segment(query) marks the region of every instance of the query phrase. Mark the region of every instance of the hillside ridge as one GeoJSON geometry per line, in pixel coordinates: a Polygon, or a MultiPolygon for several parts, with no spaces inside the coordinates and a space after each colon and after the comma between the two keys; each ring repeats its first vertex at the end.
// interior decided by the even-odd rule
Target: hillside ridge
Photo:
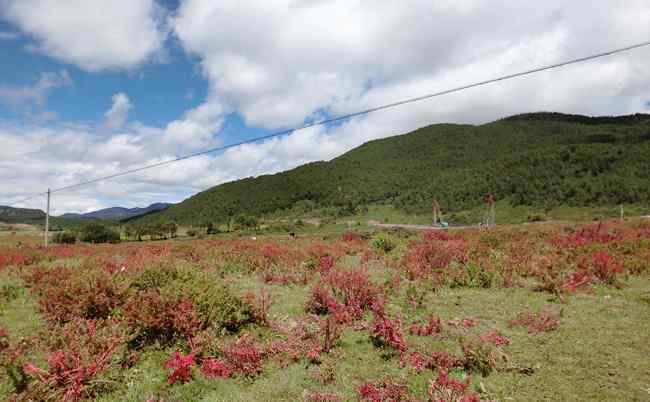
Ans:
{"type": "Polygon", "coordinates": [[[454,124],[434,124],[408,133],[370,141],[329,161],[314,162],[283,172],[225,183],[198,193],[160,213],[150,214],[134,221],[171,220],[181,224],[198,224],[208,222],[224,222],[240,214],[260,216],[288,211],[302,211],[324,209],[339,215],[350,215],[370,204],[387,204],[409,213],[428,212],[432,199],[437,199],[446,211],[460,211],[481,206],[484,195],[490,193],[515,205],[535,205],[546,207],[560,204],[572,206],[613,205],[620,203],[648,203],[650,196],[646,175],[650,168],[650,116],[645,114],[622,116],[596,117],[544,112],[518,115],[480,125],[454,124]]]}

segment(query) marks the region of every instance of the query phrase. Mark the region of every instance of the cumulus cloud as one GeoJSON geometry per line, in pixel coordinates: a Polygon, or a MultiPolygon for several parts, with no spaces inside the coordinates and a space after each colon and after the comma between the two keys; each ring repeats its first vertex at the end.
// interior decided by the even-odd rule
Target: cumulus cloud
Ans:
{"type": "MultiPolygon", "coordinates": [[[[309,119],[352,112],[477,81],[647,40],[650,36],[650,4],[644,0],[632,0],[621,3],[599,0],[529,2],[462,0],[421,0],[361,2],[353,1],[268,0],[263,2],[184,0],[169,23],[184,50],[197,57],[210,86],[206,101],[160,128],[137,123],[123,124],[106,137],[92,136],[93,128],[76,124],[69,127],[0,125],[0,156],[0,181],[13,190],[2,198],[11,200],[37,189],[66,185],[215,146],[225,140],[218,134],[228,113],[239,113],[248,125],[272,130],[297,125],[309,119]],[[10,148],[23,155],[12,163],[10,148]]],[[[357,118],[332,126],[311,128],[284,137],[230,149],[218,155],[200,157],[108,181],[73,194],[57,194],[59,208],[77,209],[102,204],[142,205],[150,201],[177,201],[195,192],[226,181],[284,170],[309,161],[330,159],[369,140],[407,132],[437,122],[482,123],[517,113],[545,110],[596,115],[609,115],[647,111],[650,88],[649,49],[642,50],[471,90],[357,118]]],[[[140,16],[145,22],[152,17],[146,12],[140,16]]]]}
{"type": "Polygon", "coordinates": [[[133,108],[131,101],[125,93],[121,92],[113,95],[111,108],[105,113],[105,120],[107,127],[114,129],[123,127],[127,120],[129,111],[133,108]]]}
{"type": "MultiPolygon", "coordinates": [[[[400,2],[379,1],[374,3],[342,1],[316,2],[304,0],[268,0],[262,4],[246,5],[238,1],[185,0],[172,24],[175,32],[188,51],[199,56],[204,73],[221,101],[242,113],[249,124],[270,128],[293,125],[322,110],[339,109],[337,105],[360,106],[390,88],[396,96],[379,99],[379,104],[402,98],[417,88],[417,95],[459,83],[511,72],[528,67],[647,39],[650,33],[650,4],[640,0],[634,0],[623,6],[603,0],[566,2],[555,0],[533,4],[500,0],[489,2],[475,0],[434,2],[423,0],[400,2]]],[[[504,99],[496,105],[489,96],[482,105],[505,113],[516,108],[517,103],[504,99]]],[[[562,89],[568,81],[557,81],[553,88],[539,87],[546,93],[562,89]]],[[[607,62],[595,65],[596,71],[607,62]]]]}
{"type": "Polygon", "coordinates": [[[159,52],[166,37],[166,31],[162,23],[165,17],[163,9],[153,0],[114,0],[110,1],[96,0],[0,0],[0,11],[5,18],[36,40],[36,50],[68,63],[74,64],[87,71],[97,71],[105,69],[131,69],[148,60],[159,52]]]}
{"type": "Polygon", "coordinates": [[[43,106],[47,98],[51,91],[57,88],[71,86],[73,82],[66,70],[62,70],[57,73],[50,72],[40,74],[39,78],[33,85],[19,86],[5,86],[0,84],[0,101],[7,104],[14,106],[34,105],[43,106]]]}

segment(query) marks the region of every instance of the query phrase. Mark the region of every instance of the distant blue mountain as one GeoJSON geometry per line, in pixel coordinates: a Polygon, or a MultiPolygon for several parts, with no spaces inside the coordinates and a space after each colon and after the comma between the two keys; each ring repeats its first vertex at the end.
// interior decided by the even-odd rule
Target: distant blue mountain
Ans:
{"type": "Polygon", "coordinates": [[[113,207],[82,214],[72,213],[67,213],[60,216],[61,218],[78,219],[88,219],[111,220],[122,220],[154,212],[164,210],[173,204],[168,203],[155,203],[145,208],[135,208],[113,207]]]}

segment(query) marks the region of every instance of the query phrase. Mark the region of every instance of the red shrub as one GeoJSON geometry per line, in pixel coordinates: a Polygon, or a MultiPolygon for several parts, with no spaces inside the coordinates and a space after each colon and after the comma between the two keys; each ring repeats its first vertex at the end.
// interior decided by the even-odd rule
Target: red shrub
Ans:
{"type": "Polygon", "coordinates": [[[464,318],[460,320],[455,319],[448,321],[448,325],[455,327],[462,327],[467,329],[472,328],[476,326],[476,322],[473,319],[469,318],[464,318]]]}
{"type": "Polygon", "coordinates": [[[509,322],[509,327],[518,326],[523,326],[527,327],[530,333],[548,332],[556,330],[559,326],[560,322],[558,317],[552,313],[544,311],[537,313],[530,311],[525,311],[521,313],[514,319],[509,322]]]}
{"type": "Polygon", "coordinates": [[[424,237],[426,241],[441,241],[460,240],[464,239],[460,236],[451,236],[444,231],[438,230],[429,230],[424,233],[424,237]]]}
{"type": "Polygon", "coordinates": [[[305,310],[310,313],[324,315],[322,314],[334,313],[340,311],[341,307],[335,297],[330,294],[330,292],[319,283],[318,283],[313,286],[309,299],[306,304],[305,310]]]}
{"type": "Polygon", "coordinates": [[[164,367],[172,370],[171,374],[168,377],[168,383],[171,385],[178,381],[184,383],[189,381],[191,377],[191,366],[193,366],[195,362],[193,353],[191,353],[184,357],[180,352],[173,352],[172,357],[164,363],[164,367]]]}
{"type": "Polygon", "coordinates": [[[43,369],[31,363],[25,364],[24,371],[35,379],[36,383],[31,391],[30,398],[39,399],[47,397],[46,399],[59,399],[65,401],[74,401],[94,397],[98,389],[102,387],[106,382],[109,370],[120,371],[120,353],[124,352],[128,338],[122,325],[116,321],[104,321],[76,320],[67,324],[63,328],[52,333],[52,345],[54,349],[47,358],[49,369],[43,369]]]}
{"type": "Polygon", "coordinates": [[[469,376],[462,382],[448,376],[446,372],[440,369],[439,377],[430,381],[429,385],[428,396],[430,402],[481,402],[477,393],[466,394],[469,387],[471,380],[469,376]]]}
{"type": "Polygon", "coordinates": [[[173,297],[162,294],[155,290],[148,290],[139,293],[131,298],[124,307],[124,315],[134,327],[138,329],[146,340],[158,339],[166,341],[170,341],[179,336],[190,339],[203,325],[203,321],[196,310],[192,301],[188,299],[177,300],[173,297]]]}
{"type": "Polygon", "coordinates": [[[340,340],[342,329],[338,321],[335,318],[329,317],[326,318],[321,326],[320,331],[322,339],[322,344],[321,351],[325,353],[329,353],[336,343],[340,340]]]}
{"type": "Polygon", "coordinates": [[[126,296],[126,286],[114,280],[112,275],[98,267],[88,268],[82,267],[76,270],[63,267],[56,267],[48,270],[41,268],[36,268],[32,273],[26,273],[25,278],[27,282],[33,285],[33,290],[40,295],[39,302],[42,311],[51,322],[64,323],[76,318],[93,319],[99,319],[108,318],[115,309],[123,304],[126,296]]]}
{"type": "Polygon", "coordinates": [[[345,306],[346,311],[354,318],[358,319],[362,317],[364,310],[368,310],[378,298],[380,293],[378,287],[371,282],[368,272],[364,269],[355,269],[351,270],[333,270],[326,276],[325,280],[331,287],[335,297],[339,298],[345,306]]]}
{"type": "Polygon", "coordinates": [[[404,336],[401,318],[398,314],[393,322],[384,314],[374,313],[374,320],[370,330],[371,338],[374,344],[379,347],[388,346],[398,350],[401,354],[407,351],[407,345],[404,336]]]}
{"type": "Polygon", "coordinates": [[[584,258],[579,262],[579,267],[592,275],[594,281],[600,282],[604,284],[612,285],[616,284],[617,280],[616,275],[623,272],[623,268],[612,255],[604,251],[598,251],[592,255],[584,258]]]}
{"type": "Polygon", "coordinates": [[[553,237],[550,241],[555,247],[572,249],[597,244],[607,244],[620,238],[620,236],[605,232],[606,227],[601,223],[583,226],[572,233],[563,235],[559,234],[553,237]]]}
{"type": "Polygon", "coordinates": [[[245,297],[245,299],[251,308],[252,320],[260,324],[265,324],[265,325],[269,323],[269,312],[275,300],[269,291],[263,288],[260,292],[258,296],[256,296],[252,293],[248,293],[245,297]]]}
{"type": "Polygon", "coordinates": [[[454,262],[465,264],[469,259],[469,250],[468,243],[463,239],[443,241],[427,241],[413,245],[407,251],[402,260],[401,265],[411,280],[432,276],[440,280],[443,278],[445,270],[454,262]]]}
{"type": "Polygon", "coordinates": [[[409,330],[411,335],[423,336],[427,336],[442,333],[442,323],[440,318],[432,314],[429,319],[427,324],[424,325],[412,324],[409,330]]]}
{"type": "Polygon", "coordinates": [[[2,327],[0,327],[0,354],[6,349],[10,346],[7,340],[8,336],[8,332],[2,327]]]}
{"type": "Polygon", "coordinates": [[[479,335],[479,337],[483,342],[487,343],[491,343],[497,346],[507,345],[511,343],[510,339],[502,335],[498,330],[494,329],[494,330],[488,332],[484,334],[479,335]]]}
{"type": "Polygon", "coordinates": [[[454,356],[445,351],[435,351],[427,354],[423,354],[416,352],[411,353],[410,358],[410,362],[413,368],[420,372],[426,369],[435,370],[448,370],[457,367],[462,367],[463,363],[462,359],[454,356]]]}
{"type": "Polygon", "coordinates": [[[203,359],[201,363],[201,370],[204,376],[208,378],[227,378],[232,375],[232,371],[224,361],[219,359],[213,358],[209,358],[207,359],[203,359]]]}
{"type": "Polygon", "coordinates": [[[410,401],[412,400],[408,394],[408,387],[404,384],[395,382],[388,377],[376,382],[365,382],[356,389],[359,396],[359,401],[374,402],[399,402],[410,401]]]}
{"type": "Polygon", "coordinates": [[[234,343],[222,348],[222,353],[228,366],[233,373],[237,373],[249,376],[256,376],[262,372],[262,348],[252,340],[249,334],[245,334],[239,338],[234,343]]]}
{"type": "Polygon", "coordinates": [[[322,283],[317,283],[313,288],[306,306],[306,311],[317,314],[333,313],[341,322],[350,319],[359,319],[363,317],[364,312],[370,309],[378,301],[380,294],[378,287],[371,282],[368,273],[364,269],[348,270],[336,270],[332,269],[323,279],[322,283]]]}

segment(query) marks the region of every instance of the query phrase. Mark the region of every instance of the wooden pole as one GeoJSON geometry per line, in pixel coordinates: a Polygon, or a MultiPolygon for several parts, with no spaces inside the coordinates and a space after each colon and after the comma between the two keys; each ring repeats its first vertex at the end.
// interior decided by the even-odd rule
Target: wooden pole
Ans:
{"type": "Polygon", "coordinates": [[[49,239],[49,226],[50,206],[50,190],[48,187],[47,195],[47,199],[46,216],[44,234],[44,244],[46,248],[48,247],[49,239]]]}

